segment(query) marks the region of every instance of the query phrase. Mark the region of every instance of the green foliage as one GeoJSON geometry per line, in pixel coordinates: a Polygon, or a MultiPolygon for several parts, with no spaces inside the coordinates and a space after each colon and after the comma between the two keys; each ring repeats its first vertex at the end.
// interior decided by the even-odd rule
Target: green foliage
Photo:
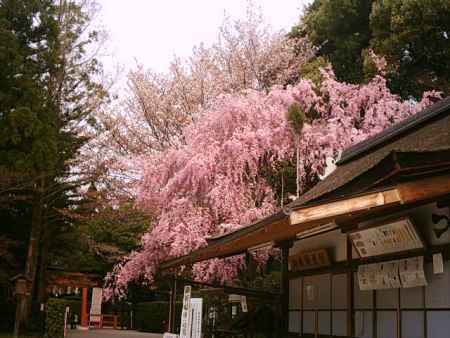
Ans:
{"type": "Polygon", "coordinates": [[[67,306],[69,306],[67,301],[63,299],[58,299],[50,298],[47,303],[47,312],[45,324],[45,338],[64,338],[64,322],[65,310],[67,306]]]}
{"type": "Polygon", "coordinates": [[[63,338],[64,334],[64,318],[66,307],[70,307],[70,314],[77,314],[80,319],[80,312],[81,302],[77,300],[50,298],[47,303],[47,310],[45,322],[45,338],[63,338]]]}
{"type": "Polygon", "coordinates": [[[302,131],[305,120],[305,113],[301,107],[297,102],[294,102],[288,109],[287,118],[289,122],[290,122],[293,129],[298,133],[302,131]]]}
{"type": "Polygon", "coordinates": [[[86,230],[90,238],[99,243],[103,243],[115,246],[122,252],[128,252],[136,248],[138,239],[143,232],[148,229],[149,225],[148,217],[138,210],[130,203],[124,203],[116,208],[109,206],[104,206],[102,211],[98,213],[98,217],[94,217],[86,223],[86,230]]]}
{"type": "MultiPolygon", "coordinates": [[[[135,327],[140,331],[158,333],[163,333],[167,329],[169,312],[169,302],[157,301],[159,302],[145,302],[137,304],[135,310],[135,327]]],[[[176,302],[176,322],[181,318],[182,303],[176,302]]]]}
{"type": "Polygon", "coordinates": [[[372,49],[377,54],[385,57],[390,67],[388,74],[391,89],[404,97],[413,96],[418,97],[423,91],[435,89],[449,93],[450,87],[450,2],[446,0],[383,0],[379,1],[367,0],[360,1],[350,0],[315,0],[306,11],[301,23],[292,29],[290,36],[308,35],[312,42],[319,47],[319,54],[328,58],[332,64],[338,79],[358,84],[374,75],[374,67],[368,59],[368,50],[372,49]]]}
{"type": "Polygon", "coordinates": [[[321,71],[321,69],[326,68],[329,64],[328,60],[322,56],[318,56],[320,57],[315,57],[301,66],[300,69],[300,74],[301,78],[311,80],[317,88],[320,88],[323,78],[321,71]]]}
{"type": "Polygon", "coordinates": [[[58,34],[56,20],[52,15],[55,9],[50,0],[36,1],[5,0],[0,3],[0,62],[2,66],[0,70],[0,165],[4,165],[18,170],[37,171],[44,169],[51,169],[54,165],[57,157],[56,134],[57,115],[51,102],[46,101],[46,79],[54,59],[49,53],[46,46],[56,41],[58,34]]]}
{"type": "Polygon", "coordinates": [[[307,10],[303,20],[306,33],[315,45],[320,46],[321,53],[329,58],[334,67],[334,70],[338,78],[354,83],[362,81],[362,69],[363,61],[361,55],[361,50],[368,45],[370,37],[369,20],[372,0],[315,0],[311,6],[307,10]]]}
{"type": "MultiPolygon", "coordinates": [[[[0,208],[0,214],[6,214],[6,219],[17,220],[12,225],[24,232],[32,232],[37,240],[29,245],[30,255],[26,262],[26,269],[32,279],[36,278],[39,270],[45,270],[55,248],[61,245],[59,235],[73,228],[73,222],[64,211],[74,207],[79,199],[78,188],[86,183],[85,175],[73,175],[74,170],[81,171],[80,163],[76,162],[80,149],[87,141],[83,128],[95,120],[93,112],[108,99],[100,79],[101,65],[93,54],[99,39],[98,33],[90,30],[89,24],[93,13],[88,6],[90,2],[70,0],[63,1],[45,0],[0,0],[0,169],[15,179],[6,179],[0,174],[0,202],[7,200],[7,206],[0,208]],[[20,203],[26,203],[27,212],[15,217],[14,213],[20,203]]],[[[33,290],[30,299],[36,302],[36,291],[45,287],[42,277],[33,290]]]]}
{"type": "Polygon", "coordinates": [[[389,64],[392,64],[394,68],[391,75],[392,87],[404,96],[411,95],[418,96],[425,90],[435,89],[442,90],[447,93],[450,91],[450,0],[384,0],[374,2],[370,18],[370,26],[373,37],[370,42],[370,46],[375,52],[385,56],[389,64]]]}

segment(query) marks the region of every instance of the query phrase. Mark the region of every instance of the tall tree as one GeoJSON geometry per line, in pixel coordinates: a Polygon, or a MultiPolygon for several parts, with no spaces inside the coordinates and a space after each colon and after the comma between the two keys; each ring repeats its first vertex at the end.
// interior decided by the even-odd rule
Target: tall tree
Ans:
{"type": "MultiPolygon", "coordinates": [[[[384,77],[377,75],[365,85],[353,85],[337,81],[332,71],[328,69],[322,72],[323,79],[317,86],[311,80],[302,80],[297,84],[284,89],[276,87],[267,93],[253,90],[219,97],[212,107],[206,107],[195,122],[184,130],[186,144],[180,147],[173,147],[147,158],[139,194],[139,204],[145,210],[151,210],[155,217],[155,224],[142,238],[142,248],[128,256],[121,264],[117,265],[110,278],[113,283],[112,293],[123,293],[129,282],[143,278],[148,282],[153,282],[161,260],[182,255],[206,245],[208,237],[225,233],[248,224],[279,209],[281,197],[270,183],[267,173],[277,168],[280,163],[287,162],[297,168],[300,183],[305,183],[324,172],[327,158],[334,158],[340,150],[382,130],[421,109],[429,103],[436,93],[426,93],[417,105],[411,105],[410,100],[403,100],[388,89],[384,77]],[[298,150],[299,157],[294,156],[298,150]]],[[[238,256],[221,260],[217,259],[193,265],[192,275],[198,279],[229,281],[236,278],[240,269],[245,263],[244,257],[238,256]]],[[[255,258],[261,263],[267,256],[261,255],[255,258]]],[[[375,64],[384,64],[379,59],[375,64]]]]}
{"type": "MultiPolygon", "coordinates": [[[[32,207],[31,227],[25,273],[31,281],[34,290],[38,256],[38,249],[42,226],[42,219],[44,206],[43,193],[49,179],[55,170],[57,154],[57,112],[51,101],[46,100],[46,83],[55,60],[53,54],[47,49],[57,41],[58,31],[56,22],[53,18],[55,13],[52,1],[30,1],[8,0],[0,3],[0,19],[2,23],[1,35],[3,48],[0,56],[3,65],[2,69],[1,92],[2,98],[0,112],[0,158],[1,164],[11,171],[22,174],[23,181],[31,180],[24,188],[30,195],[32,207]]],[[[30,310],[31,299],[28,297],[28,304],[23,303],[18,305],[18,322],[23,322],[30,310]]]]}
{"type": "Polygon", "coordinates": [[[201,44],[193,48],[191,55],[183,60],[175,56],[166,72],[160,73],[139,66],[128,75],[128,91],[112,110],[111,106],[98,114],[99,126],[97,130],[101,136],[95,139],[88,151],[89,155],[85,163],[97,168],[102,175],[102,184],[108,186],[111,192],[116,190],[120,196],[127,192],[132,198],[135,193],[135,185],[141,174],[142,162],[139,158],[150,153],[163,151],[169,147],[184,145],[183,129],[197,119],[201,110],[205,107],[214,103],[215,98],[224,94],[237,93],[250,89],[268,91],[274,85],[285,86],[296,81],[299,75],[299,67],[315,54],[307,39],[287,40],[284,32],[271,29],[264,21],[259,11],[249,5],[246,17],[239,20],[226,17],[219,30],[219,37],[210,45],[201,44]]]}
{"type": "Polygon", "coordinates": [[[93,112],[107,97],[98,77],[101,67],[90,45],[96,43],[99,37],[97,33],[88,31],[93,3],[89,1],[51,0],[5,0],[0,3],[1,38],[0,58],[2,63],[0,88],[0,164],[12,179],[3,180],[2,196],[14,197],[27,196],[32,209],[30,237],[25,272],[33,284],[26,309],[20,316],[21,321],[30,313],[31,302],[35,297],[37,288],[42,290],[52,228],[59,226],[65,221],[59,210],[74,202],[72,198],[84,177],[78,173],[76,159],[80,148],[87,140],[87,130],[93,121],[93,112]],[[37,283],[38,266],[40,266],[41,283],[37,283]]]}
{"type": "Polygon", "coordinates": [[[332,64],[339,79],[354,83],[359,83],[369,78],[373,67],[366,67],[371,62],[368,58],[370,48],[377,54],[385,57],[389,65],[388,76],[390,89],[404,97],[412,96],[419,98],[424,91],[431,90],[450,91],[450,3],[446,0],[378,0],[315,0],[307,9],[299,25],[292,30],[291,36],[300,36],[307,35],[319,48],[319,54],[328,58],[332,64]]]}

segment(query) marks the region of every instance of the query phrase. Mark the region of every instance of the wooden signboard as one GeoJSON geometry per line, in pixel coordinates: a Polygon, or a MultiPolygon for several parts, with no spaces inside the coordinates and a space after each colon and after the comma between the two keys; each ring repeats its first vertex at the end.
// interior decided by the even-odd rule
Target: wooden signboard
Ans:
{"type": "Polygon", "coordinates": [[[183,306],[181,317],[180,332],[180,338],[190,338],[191,334],[192,319],[191,306],[191,286],[188,285],[184,287],[183,306]]]}
{"type": "Polygon", "coordinates": [[[330,258],[326,249],[320,249],[316,250],[304,252],[301,252],[289,257],[290,271],[299,271],[316,268],[330,266],[331,262],[330,258]]]}
{"type": "Polygon", "coordinates": [[[363,258],[376,256],[411,250],[424,248],[424,245],[415,227],[409,218],[402,218],[382,225],[372,227],[355,231],[350,234],[350,238],[357,253],[363,258]]]}
{"type": "Polygon", "coordinates": [[[201,298],[193,298],[191,299],[192,319],[192,326],[190,338],[201,338],[202,336],[202,311],[203,299],[201,298]]]}

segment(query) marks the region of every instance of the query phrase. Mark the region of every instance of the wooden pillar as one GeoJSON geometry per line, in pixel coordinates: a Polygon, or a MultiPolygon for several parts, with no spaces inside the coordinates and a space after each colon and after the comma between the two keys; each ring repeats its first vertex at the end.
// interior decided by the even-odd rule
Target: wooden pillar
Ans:
{"type": "Polygon", "coordinates": [[[88,288],[83,287],[82,289],[81,310],[81,319],[80,323],[81,327],[86,328],[88,328],[89,324],[88,313],[88,288]]]}
{"type": "Polygon", "coordinates": [[[173,282],[170,294],[169,315],[169,323],[168,332],[173,333],[175,333],[176,311],[176,298],[177,286],[176,279],[174,279],[173,282]]]}
{"type": "Polygon", "coordinates": [[[352,267],[352,243],[347,233],[347,245],[346,249],[347,259],[347,337],[355,337],[355,325],[354,302],[354,279],[352,267]]]}
{"type": "Polygon", "coordinates": [[[280,242],[279,246],[281,250],[281,285],[280,289],[281,293],[281,319],[280,317],[281,323],[280,331],[281,337],[288,337],[289,325],[289,281],[288,268],[289,250],[292,246],[293,242],[291,241],[285,241],[281,243],[280,242]]]}

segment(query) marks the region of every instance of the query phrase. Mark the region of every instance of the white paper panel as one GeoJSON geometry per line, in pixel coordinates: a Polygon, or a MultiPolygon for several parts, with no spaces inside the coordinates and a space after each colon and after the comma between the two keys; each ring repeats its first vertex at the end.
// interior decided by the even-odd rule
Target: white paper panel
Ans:
{"type": "Polygon", "coordinates": [[[301,323],[301,312],[299,311],[290,311],[289,314],[289,332],[292,333],[300,333],[301,323]]]}
{"type": "Polygon", "coordinates": [[[299,309],[301,308],[301,299],[302,295],[301,284],[301,278],[297,278],[295,279],[291,279],[289,282],[289,308],[290,310],[299,309]]]}
{"type": "Polygon", "coordinates": [[[396,336],[397,329],[396,312],[392,311],[378,311],[377,314],[377,328],[378,338],[395,338],[396,336]]]}
{"type": "Polygon", "coordinates": [[[448,338],[450,335],[450,311],[438,311],[440,312],[435,311],[435,312],[427,312],[428,324],[428,338],[448,338]]]}
{"type": "Polygon", "coordinates": [[[402,311],[402,331],[403,337],[412,338],[424,338],[424,312],[414,311],[402,311]]]}

